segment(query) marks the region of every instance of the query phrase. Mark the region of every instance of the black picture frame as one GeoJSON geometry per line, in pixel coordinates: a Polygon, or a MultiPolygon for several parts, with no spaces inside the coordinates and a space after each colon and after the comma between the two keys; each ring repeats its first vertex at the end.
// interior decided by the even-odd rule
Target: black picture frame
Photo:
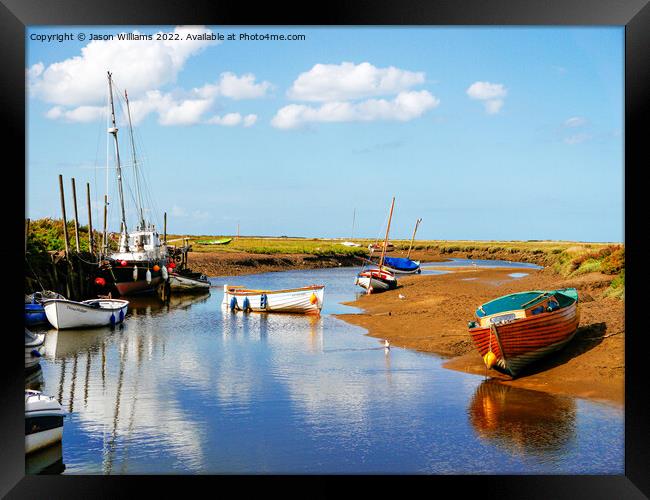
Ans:
{"type": "Polygon", "coordinates": [[[2,79],[3,150],[13,152],[5,157],[1,219],[7,236],[0,250],[5,281],[2,285],[6,342],[1,367],[4,372],[1,385],[0,494],[12,498],[59,498],[132,496],[144,486],[148,498],[156,494],[171,495],[173,491],[197,494],[202,487],[226,484],[246,494],[254,483],[282,495],[339,496],[351,492],[347,484],[358,481],[366,494],[387,493],[392,486],[407,494],[405,479],[409,481],[408,489],[422,486],[430,496],[450,491],[496,498],[645,498],[650,495],[648,409],[647,375],[643,371],[647,355],[641,300],[643,233],[645,223],[643,170],[647,168],[644,123],[650,116],[648,102],[650,83],[650,7],[647,0],[555,0],[551,1],[525,0],[350,1],[332,1],[322,4],[283,5],[214,0],[174,1],[2,0],[0,8],[2,79]],[[24,277],[23,220],[17,207],[25,201],[19,165],[26,165],[25,140],[25,27],[36,25],[123,25],[203,24],[208,25],[422,25],[576,25],[625,26],[625,236],[627,275],[626,322],[630,333],[626,336],[625,475],[587,476],[405,476],[371,477],[326,476],[291,478],[280,476],[231,477],[219,476],[25,476],[24,463],[23,402],[24,379],[20,356],[8,356],[17,346],[20,337],[15,332],[23,322],[20,284],[24,277]],[[309,490],[300,491],[307,482],[309,490]]]}

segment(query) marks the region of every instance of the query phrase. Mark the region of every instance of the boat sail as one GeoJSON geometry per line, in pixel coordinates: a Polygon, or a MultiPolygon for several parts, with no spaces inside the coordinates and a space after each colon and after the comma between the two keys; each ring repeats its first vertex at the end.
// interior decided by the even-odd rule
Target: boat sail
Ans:
{"type": "Polygon", "coordinates": [[[385,238],[383,243],[381,256],[378,265],[378,269],[371,269],[363,270],[357,275],[355,283],[368,291],[368,293],[379,292],[397,288],[397,280],[394,274],[384,266],[384,261],[386,257],[387,245],[395,199],[393,196],[387,226],[385,238]]]}
{"type": "Polygon", "coordinates": [[[113,137],[116,174],[120,208],[121,224],[117,251],[110,251],[108,247],[108,238],[104,235],[104,258],[98,273],[104,280],[105,286],[110,287],[120,295],[127,295],[154,292],[159,284],[168,279],[167,262],[167,246],[162,243],[155,225],[145,220],[141,189],[138,178],[138,170],[128,97],[125,91],[125,98],[131,143],[137,205],[138,222],[134,230],[129,232],[127,224],[122,170],[113,96],[113,83],[112,74],[108,71],[108,80],[110,103],[110,114],[112,126],[108,128],[108,134],[113,137]]]}

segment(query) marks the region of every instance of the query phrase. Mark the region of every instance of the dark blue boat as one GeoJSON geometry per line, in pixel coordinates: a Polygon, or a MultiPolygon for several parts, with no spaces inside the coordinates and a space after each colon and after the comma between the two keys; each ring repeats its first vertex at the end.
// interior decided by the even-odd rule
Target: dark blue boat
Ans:
{"type": "Polygon", "coordinates": [[[25,326],[33,326],[43,324],[48,324],[48,322],[42,302],[44,299],[63,298],[63,296],[55,292],[49,291],[45,291],[41,292],[36,292],[31,295],[25,297],[25,326]]]}
{"type": "Polygon", "coordinates": [[[384,260],[383,267],[387,268],[395,273],[402,274],[412,274],[421,272],[420,266],[420,262],[405,258],[389,257],[385,257],[384,260]]]}

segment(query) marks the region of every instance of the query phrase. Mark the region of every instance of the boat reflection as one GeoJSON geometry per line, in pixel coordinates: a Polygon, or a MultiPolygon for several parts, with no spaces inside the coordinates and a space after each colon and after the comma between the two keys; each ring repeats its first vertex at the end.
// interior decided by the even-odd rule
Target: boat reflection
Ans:
{"type": "Polygon", "coordinates": [[[34,369],[25,372],[25,389],[41,391],[43,383],[43,373],[40,365],[34,369]]]}
{"type": "Polygon", "coordinates": [[[310,352],[323,352],[323,319],[320,315],[286,314],[281,313],[233,312],[222,306],[223,335],[235,336],[239,334],[258,336],[260,340],[265,341],[272,340],[274,344],[289,345],[294,344],[302,346],[306,343],[310,352]]]}
{"type": "Polygon", "coordinates": [[[62,445],[60,441],[58,443],[26,455],[25,462],[25,470],[26,474],[34,475],[39,474],[52,474],[50,475],[62,474],[65,470],[65,465],[63,461],[62,445]]]}
{"type": "Polygon", "coordinates": [[[472,399],[468,410],[470,421],[478,436],[512,452],[520,454],[555,452],[564,448],[575,438],[576,426],[576,405],[574,400],[569,398],[536,391],[527,390],[505,385],[493,380],[486,380],[477,389],[472,399]]]}

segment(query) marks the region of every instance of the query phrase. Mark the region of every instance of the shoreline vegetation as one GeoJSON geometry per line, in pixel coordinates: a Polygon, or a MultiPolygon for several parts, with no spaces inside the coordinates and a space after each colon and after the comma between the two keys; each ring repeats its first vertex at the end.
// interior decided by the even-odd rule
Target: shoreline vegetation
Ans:
{"type": "MultiPolygon", "coordinates": [[[[428,263],[423,269],[452,271],[445,274],[400,277],[398,289],[374,295],[363,295],[347,304],[361,309],[362,313],[337,315],[340,319],[365,328],[370,336],[389,340],[393,346],[408,348],[443,357],[447,368],[486,376],[485,366],[472,344],[467,329],[467,322],[472,320],[476,307],[489,300],[516,291],[576,287],[580,301],[580,324],[574,339],[561,351],[538,362],[519,378],[512,380],[490,369],[487,375],[513,386],[593,399],[618,405],[624,404],[625,342],[624,312],[625,286],[625,249],[622,243],[597,243],[562,241],[465,241],[419,240],[414,243],[410,258],[428,263]],[[445,268],[444,262],[451,258],[460,258],[534,263],[544,268],[539,270],[519,267],[516,271],[527,275],[515,278],[510,276],[515,268],[445,268]]],[[[167,241],[173,245],[188,237],[192,248],[188,256],[188,266],[193,270],[211,276],[229,276],[277,271],[363,265],[360,257],[368,257],[367,245],[376,240],[354,238],[361,247],[349,247],[341,244],[346,238],[335,239],[167,234],[167,241]],[[233,238],[226,246],[207,244],[220,238],[233,238]]],[[[39,219],[30,223],[26,239],[28,274],[38,273],[39,264],[60,256],[65,246],[61,219],[39,219]]],[[[391,239],[395,249],[391,256],[405,257],[411,241],[391,239]]],[[[88,251],[88,227],[80,226],[80,251],[88,251]]],[[[70,248],[74,247],[74,223],[68,222],[70,248]]],[[[26,293],[36,282],[33,276],[26,276],[26,293]]],[[[95,242],[101,241],[101,233],[93,230],[95,242]]]]}

